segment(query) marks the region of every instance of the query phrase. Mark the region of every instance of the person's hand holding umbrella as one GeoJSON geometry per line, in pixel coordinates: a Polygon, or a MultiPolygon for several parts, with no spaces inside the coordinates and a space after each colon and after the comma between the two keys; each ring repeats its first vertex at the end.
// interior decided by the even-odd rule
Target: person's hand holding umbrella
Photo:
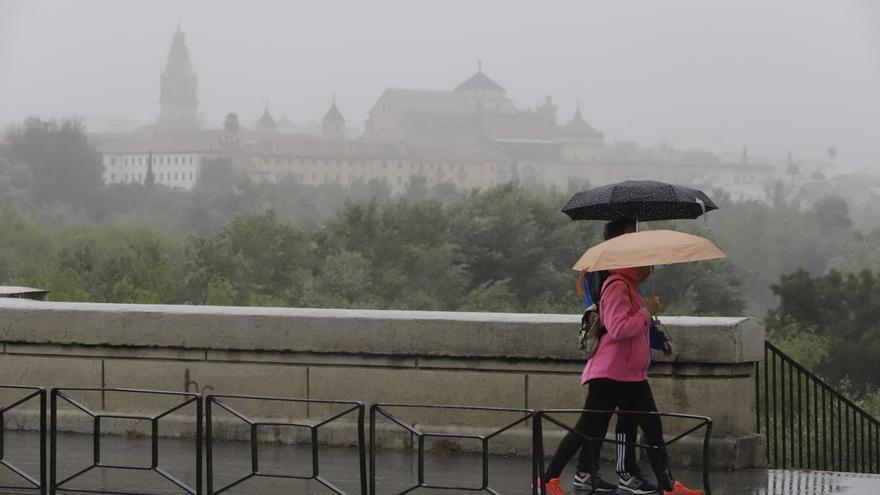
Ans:
{"type": "MultiPolygon", "coordinates": [[[[646,298],[646,307],[652,318],[656,321],[661,308],[660,298],[656,295],[651,295],[646,298]]],[[[671,342],[667,337],[662,343],[662,352],[668,356],[672,354],[673,350],[673,346],[671,342]]]]}

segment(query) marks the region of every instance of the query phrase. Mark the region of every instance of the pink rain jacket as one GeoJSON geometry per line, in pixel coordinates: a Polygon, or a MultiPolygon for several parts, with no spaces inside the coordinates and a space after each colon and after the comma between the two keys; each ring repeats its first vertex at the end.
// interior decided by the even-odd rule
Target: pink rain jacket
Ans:
{"type": "Polygon", "coordinates": [[[650,316],[645,308],[646,304],[638,291],[637,268],[628,268],[617,270],[611,270],[612,275],[605,281],[601,294],[599,313],[607,333],[601,337],[596,354],[588,361],[581,378],[582,385],[595,378],[607,378],[618,381],[631,382],[647,380],[647,373],[650,363],[650,316]]]}

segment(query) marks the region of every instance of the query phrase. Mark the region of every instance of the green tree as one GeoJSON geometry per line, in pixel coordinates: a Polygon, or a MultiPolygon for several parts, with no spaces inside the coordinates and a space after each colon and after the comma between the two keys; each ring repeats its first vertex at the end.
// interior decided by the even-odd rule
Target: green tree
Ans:
{"type": "Polygon", "coordinates": [[[172,241],[146,230],[116,226],[86,226],[66,229],[58,232],[57,250],[54,272],[47,282],[47,288],[51,290],[56,298],[97,302],[132,303],[165,303],[174,302],[178,292],[176,277],[180,256],[172,241]]]}
{"type": "Polygon", "coordinates": [[[12,207],[0,208],[0,285],[43,285],[41,282],[52,269],[49,265],[52,255],[52,238],[41,229],[26,219],[12,207]]]}
{"type": "Polygon", "coordinates": [[[784,340],[799,342],[827,342],[827,352],[822,359],[818,359],[818,371],[835,382],[848,378],[863,389],[867,386],[875,390],[880,386],[880,362],[876,358],[880,353],[880,299],[876,296],[880,288],[880,274],[865,270],[859,273],[845,275],[833,270],[824,275],[812,275],[803,269],[782,276],[772,289],[780,298],[779,306],[769,312],[765,320],[770,340],[780,337],[784,340]],[[800,337],[794,333],[800,331],[800,337]]]}
{"type": "Polygon", "coordinates": [[[153,168],[153,158],[151,152],[148,157],[147,170],[145,175],[144,184],[146,188],[150,189],[154,188],[156,183],[156,179],[155,174],[153,168]]]}
{"type": "Polygon", "coordinates": [[[228,113],[225,117],[224,124],[224,128],[227,132],[232,133],[237,133],[240,127],[239,122],[238,115],[234,113],[228,113]]]}
{"type": "Polygon", "coordinates": [[[814,204],[812,211],[818,221],[820,228],[830,234],[835,234],[840,232],[849,230],[852,225],[852,221],[849,215],[849,207],[846,201],[842,198],[833,196],[821,199],[814,204]]]}
{"type": "Polygon", "coordinates": [[[216,298],[220,287],[228,283],[229,288],[223,288],[222,293],[232,297],[235,305],[284,305],[289,303],[284,297],[307,277],[300,274],[309,275],[315,262],[311,254],[311,245],[303,232],[290,225],[281,222],[273,210],[269,210],[261,214],[236,216],[221,233],[190,237],[186,243],[186,258],[184,287],[186,300],[198,304],[206,303],[210,297],[216,298]]]}
{"type": "Polygon", "coordinates": [[[829,267],[844,274],[857,273],[866,270],[880,273],[880,229],[869,233],[855,232],[829,261],[829,267]]]}
{"type": "Polygon", "coordinates": [[[102,184],[101,174],[103,170],[98,152],[89,142],[85,133],[85,128],[81,121],[74,119],[44,121],[33,117],[25,120],[22,125],[10,128],[6,134],[12,159],[28,165],[33,176],[33,184],[31,188],[31,195],[38,203],[47,203],[55,201],[63,201],[76,207],[86,209],[89,205],[89,199],[94,196],[102,184]]]}

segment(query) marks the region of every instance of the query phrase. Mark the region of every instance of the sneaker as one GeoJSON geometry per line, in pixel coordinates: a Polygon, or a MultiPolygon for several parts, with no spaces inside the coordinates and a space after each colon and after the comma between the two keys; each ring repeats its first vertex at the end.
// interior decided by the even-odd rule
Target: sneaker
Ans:
{"type": "Polygon", "coordinates": [[[596,475],[595,479],[591,481],[591,477],[590,473],[585,473],[577,472],[573,479],[573,487],[577,490],[589,490],[589,493],[600,494],[610,494],[615,492],[616,486],[602,479],[600,475],[596,475]]]}
{"type": "Polygon", "coordinates": [[[675,481],[673,485],[673,491],[664,491],[664,495],[702,495],[704,491],[691,489],[688,488],[678,481],[675,481]]]}
{"type": "Polygon", "coordinates": [[[623,495],[644,495],[653,494],[658,492],[658,487],[649,482],[639,475],[637,475],[626,473],[619,473],[619,482],[616,488],[616,493],[623,495]]]}
{"type": "Polygon", "coordinates": [[[543,491],[543,487],[541,485],[541,480],[539,479],[536,480],[538,485],[538,494],[543,495],[566,495],[564,491],[560,486],[560,480],[558,477],[549,479],[546,484],[546,492],[543,491]]]}

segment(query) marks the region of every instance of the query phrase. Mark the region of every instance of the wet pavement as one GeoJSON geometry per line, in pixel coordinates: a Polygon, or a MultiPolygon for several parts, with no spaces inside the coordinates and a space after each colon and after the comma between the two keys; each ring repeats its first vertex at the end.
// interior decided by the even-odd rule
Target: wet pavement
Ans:
{"type": "MultiPolygon", "coordinates": [[[[837,473],[747,470],[734,472],[712,472],[712,494],[769,495],[880,495],[880,475],[857,475],[837,473]]],[[[130,469],[95,468],[65,483],[65,488],[79,490],[103,490],[107,493],[186,494],[156,472],[130,469]]],[[[427,455],[425,461],[425,482],[436,485],[477,488],[481,485],[483,468],[480,455],[462,453],[427,455]]],[[[311,447],[300,445],[260,444],[258,451],[259,471],[267,475],[310,476],[313,467],[311,447]]],[[[417,478],[417,457],[412,451],[382,450],[377,457],[377,494],[397,494],[414,485],[417,478]]],[[[359,493],[358,458],[356,449],[323,447],[319,448],[319,470],[323,479],[348,493],[359,493]]],[[[250,443],[225,441],[214,443],[214,490],[219,490],[251,473],[250,443]]],[[[490,456],[488,475],[490,487],[503,494],[530,494],[531,468],[527,458],[520,457],[490,456]]],[[[106,436],[101,439],[102,462],[126,467],[148,467],[152,458],[149,439],[106,436]]],[[[324,494],[333,492],[315,481],[266,477],[249,479],[222,493],[245,495],[264,494],[324,494]]],[[[193,487],[195,472],[195,449],[193,441],[161,438],[159,445],[159,467],[193,487]]],[[[91,435],[59,435],[58,479],[62,480],[91,464],[94,444],[91,435]]],[[[4,442],[4,459],[30,473],[39,472],[38,435],[6,432],[4,442]]],[[[0,466],[0,494],[36,493],[9,488],[26,485],[8,469],[0,466]]],[[[689,486],[700,487],[701,474],[697,471],[678,469],[675,474],[689,486]]],[[[473,493],[465,490],[416,489],[412,494],[473,493]]],[[[562,475],[565,482],[569,484],[572,473],[568,471],[562,475]]],[[[605,479],[614,479],[611,472],[605,479]]],[[[58,493],[73,493],[61,489],[58,493]]]]}

